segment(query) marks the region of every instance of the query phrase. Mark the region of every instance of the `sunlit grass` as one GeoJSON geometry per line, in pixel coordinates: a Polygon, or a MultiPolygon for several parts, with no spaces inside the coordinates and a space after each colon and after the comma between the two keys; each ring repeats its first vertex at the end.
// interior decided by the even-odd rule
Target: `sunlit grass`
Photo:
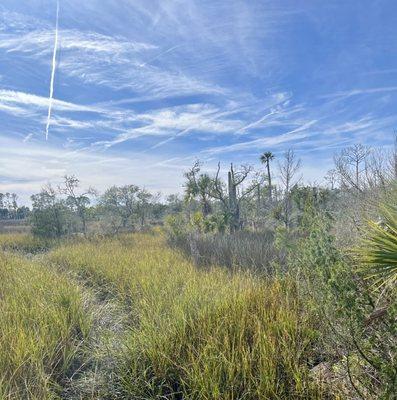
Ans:
{"type": "Polygon", "coordinates": [[[210,399],[261,399],[324,398],[323,390],[312,382],[309,375],[308,360],[313,357],[312,350],[316,335],[310,314],[303,309],[294,286],[288,279],[267,281],[252,276],[247,273],[230,273],[224,269],[198,270],[180,254],[168,248],[160,236],[140,234],[64,246],[53,250],[48,257],[49,262],[63,269],[74,271],[91,284],[115,296],[129,306],[133,326],[120,360],[120,384],[127,398],[210,399]]]}
{"type": "Polygon", "coordinates": [[[90,327],[90,318],[84,313],[80,293],[76,286],[57,273],[49,270],[39,263],[25,260],[17,256],[0,252],[0,399],[35,399],[39,400],[56,398],[58,383],[61,383],[71,366],[84,338],[88,334],[90,327]]]}

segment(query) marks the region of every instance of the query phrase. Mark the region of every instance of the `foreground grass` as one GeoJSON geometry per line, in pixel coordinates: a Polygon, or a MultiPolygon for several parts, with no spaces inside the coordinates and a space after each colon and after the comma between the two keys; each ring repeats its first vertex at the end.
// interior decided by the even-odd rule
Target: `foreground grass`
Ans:
{"type": "Polygon", "coordinates": [[[314,399],[327,398],[322,389],[311,380],[308,366],[316,336],[310,314],[303,311],[293,283],[287,280],[267,282],[244,273],[230,274],[223,269],[198,270],[178,253],[168,248],[160,236],[144,235],[130,235],[121,238],[70,244],[55,249],[48,256],[47,261],[63,269],[75,272],[92,285],[128,304],[133,325],[120,359],[119,386],[118,393],[123,392],[122,398],[145,399],[259,399],[314,399]]]}
{"type": "MultiPolygon", "coordinates": [[[[5,254],[0,251],[0,399],[35,399],[40,400],[57,398],[59,385],[72,367],[73,360],[90,328],[90,319],[84,314],[80,293],[76,286],[58,274],[49,270],[39,263],[25,260],[15,255],[5,254]]],[[[20,244],[26,239],[21,238],[20,244]]]]}

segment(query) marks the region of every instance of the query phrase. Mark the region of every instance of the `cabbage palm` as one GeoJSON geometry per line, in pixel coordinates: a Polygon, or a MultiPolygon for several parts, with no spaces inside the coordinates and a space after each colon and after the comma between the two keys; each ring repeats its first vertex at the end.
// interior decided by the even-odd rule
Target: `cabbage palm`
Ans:
{"type": "Polygon", "coordinates": [[[271,201],[272,197],[272,185],[271,180],[270,165],[270,161],[274,159],[274,157],[273,153],[269,152],[264,152],[260,157],[260,159],[261,163],[265,164],[267,169],[268,186],[269,190],[269,198],[271,201]]]}
{"type": "Polygon", "coordinates": [[[397,283],[397,206],[393,205],[384,205],[381,210],[381,222],[377,223],[372,221],[368,223],[368,233],[365,239],[363,239],[362,245],[359,251],[360,258],[363,263],[363,268],[368,278],[374,278],[376,283],[382,285],[397,283]]]}

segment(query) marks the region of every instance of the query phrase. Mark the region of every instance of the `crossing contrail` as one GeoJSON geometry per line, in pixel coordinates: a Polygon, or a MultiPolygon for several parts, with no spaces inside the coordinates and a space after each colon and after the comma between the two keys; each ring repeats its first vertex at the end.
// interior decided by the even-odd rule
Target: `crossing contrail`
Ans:
{"type": "Polygon", "coordinates": [[[57,2],[56,22],[55,35],[54,48],[52,62],[52,67],[50,85],[49,102],[47,120],[45,133],[46,137],[46,140],[48,140],[48,136],[51,119],[51,115],[53,102],[54,82],[56,65],[56,59],[58,43],[58,30],[59,8],[59,0],[57,2]]]}

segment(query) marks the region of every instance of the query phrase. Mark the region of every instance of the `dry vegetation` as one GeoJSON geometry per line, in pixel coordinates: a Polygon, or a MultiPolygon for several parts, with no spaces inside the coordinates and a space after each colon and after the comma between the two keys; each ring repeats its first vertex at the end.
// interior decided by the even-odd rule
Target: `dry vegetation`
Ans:
{"type": "MultiPolygon", "coordinates": [[[[107,384],[106,393],[111,398],[170,398],[213,399],[324,398],[323,389],[310,378],[309,371],[310,360],[316,357],[312,350],[317,337],[312,316],[302,305],[293,282],[288,279],[266,281],[243,272],[231,274],[225,269],[198,270],[179,253],[167,247],[161,235],[134,234],[114,239],[89,240],[79,243],[62,245],[37,259],[27,260],[4,253],[1,259],[1,310],[6,317],[1,320],[1,340],[0,371],[3,397],[40,399],[56,397],[62,392],[62,385],[76,361],[84,362],[84,351],[92,320],[91,313],[82,306],[81,290],[74,282],[82,282],[101,291],[103,298],[111,296],[124,305],[128,317],[129,327],[119,346],[101,349],[117,360],[117,372],[107,384]]],[[[30,238],[19,239],[23,249],[29,247],[30,238]]],[[[10,239],[2,236],[3,243],[10,239]]],[[[91,393],[98,389],[93,387],[91,393]]]]}
{"type": "Polygon", "coordinates": [[[377,152],[356,144],[335,155],[335,169],[329,173],[330,187],[300,186],[296,174],[301,163],[290,149],[279,164],[281,185],[272,184],[270,167],[274,156],[269,151],[261,156],[268,173],[254,175],[251,166],[229,167],[227,182],[220,178],[220,164],[214,177],[202,172],[198,161],[185,175],[185,199],[170,195],[166,203],[135,184],[110,188],[91,205],[92,191],[80,191],[78,178],[68,176],[60,188],[47,187],[32,197],[32,210],[17,207],[16,202],[7,202],[1,212],[10,219],[29,214],[32,233],[0,234],[0,397],[6,399],[154,399],[163,400],[350,399],[397,399],[397,293],[396,288],[397,210],[396,206],[397,148],[385,158],[381,169],[377,152]]]}
{"type": "Polygon", "coordinates": [[[14,255],[0,253],[0,315],[0,397],[6,399],[51,399],[73,368],[73,362],[79,352],[83,351],[84,341],[90,329],[90,316],[84,313],[81,294],[77,287],[64,277],[49,269],[43,264],[26,260],[14,255]]]}

